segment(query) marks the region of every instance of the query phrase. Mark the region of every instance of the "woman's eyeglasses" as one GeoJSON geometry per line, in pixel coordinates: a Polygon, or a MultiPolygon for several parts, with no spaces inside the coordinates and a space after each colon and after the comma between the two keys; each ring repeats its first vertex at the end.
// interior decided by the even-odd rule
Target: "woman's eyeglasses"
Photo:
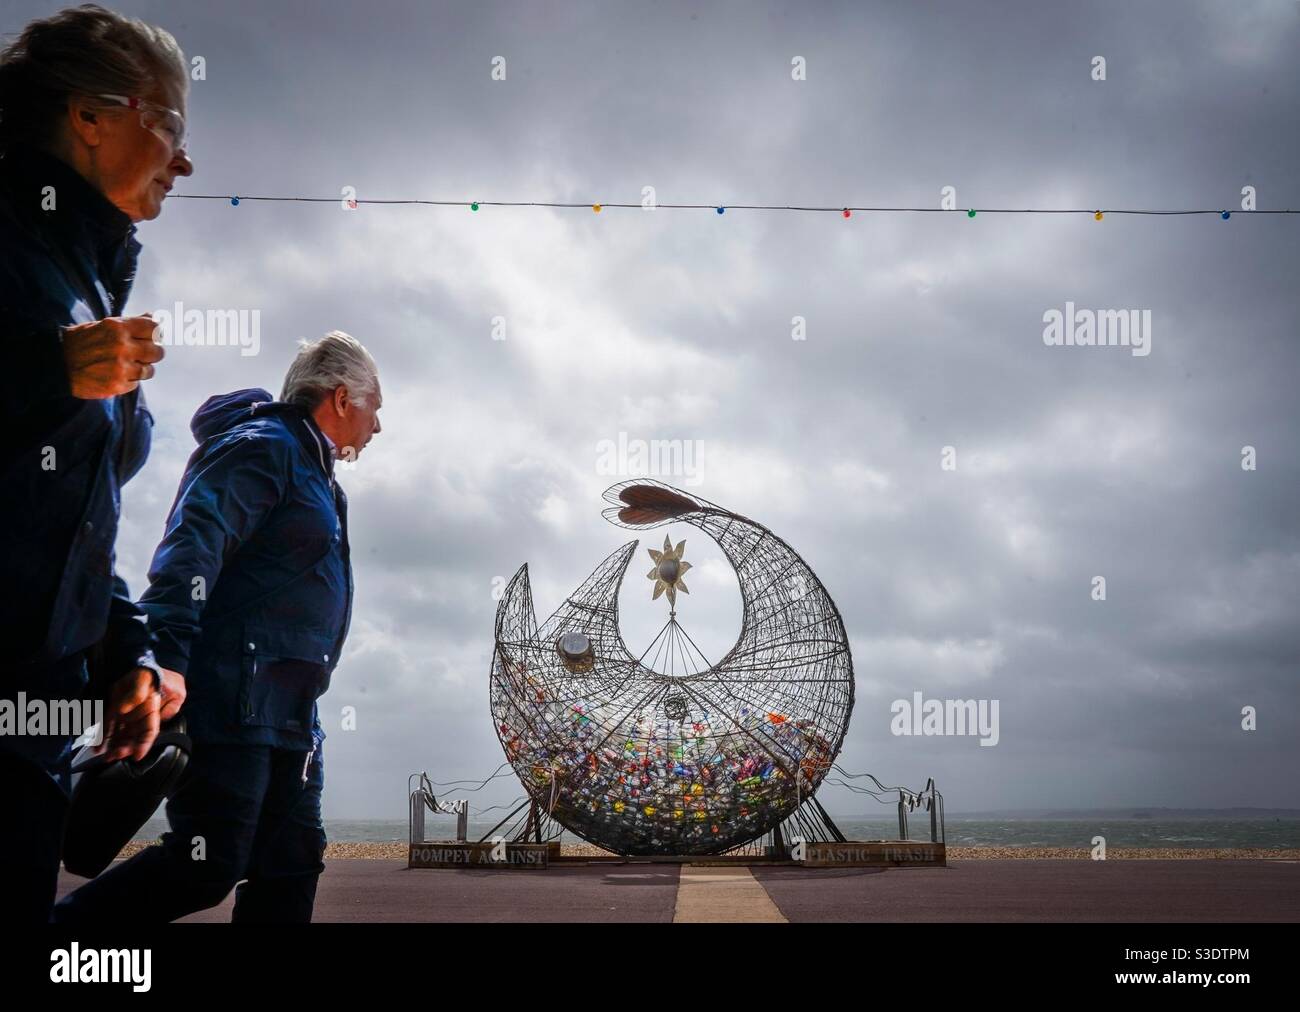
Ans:
{"type": "Polygon", "coordinates": [[[134,97],[108,94],[101,94],[94,97],[108,100],[139,111],[142,126],[170,145],[173,154],[185,146],[186,139],[186,126],[184,118],[177,111],[164,106],[134,97]]]}

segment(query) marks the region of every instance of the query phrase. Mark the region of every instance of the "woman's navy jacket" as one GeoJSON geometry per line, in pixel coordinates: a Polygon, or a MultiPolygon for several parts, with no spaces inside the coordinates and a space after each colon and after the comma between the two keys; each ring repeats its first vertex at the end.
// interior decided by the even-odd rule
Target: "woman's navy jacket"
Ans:
{"type": "MultiPolygon", "coordinates": [[[[149,656],[150,638],[143,616],[114,570],[121,487],[139,470],[148,455],[152,423],[141,390],[108,399],[82,400],[72,396],[62,354],[62,327],[121,314],[134,278],[140,247],[131,221],[69,165],[51,155],[13,147],[0,160],[0,338],[5,352],[0,372],[0,603],[0,698],[68,698],[102,694],[109,683],[149,656]],[[99,660],[89,674],[80,657],[91,647],[99,660]]],[[[53,736],[14,736],[0,744],[47,767],[66,753],[67,742],[53,736]]]]}
{"type": "Polygon", "coordinates": [[[157,640],[155,652],[161,665],[186,675],[187,700],[184,708],[191,736],[202,741],[310,749],[317,697],[326,690],[349,627],[352,597],[346,497],[333,478],[334,457],[322,432],[306,411],[274,399],[265,390],[253,389],[212,397],[195,413],[191,427],[199,445],[189,459],[149,573],[150,584],[141,601],[157,640]]]}

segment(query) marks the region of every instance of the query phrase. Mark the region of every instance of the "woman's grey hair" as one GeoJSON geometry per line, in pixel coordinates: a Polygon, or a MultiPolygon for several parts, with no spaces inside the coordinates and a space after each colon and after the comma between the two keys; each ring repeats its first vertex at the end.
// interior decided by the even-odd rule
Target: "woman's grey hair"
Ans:
{"type": "Polygon", "coordinates": [[[166,30],[90,3],[29,22],[17,37],[0,51],[0,152],[20,143],[48,150],[56,146],[69,97],[108,94],[139,96],[161,80],[171,80],[186,94],[189,86],[188,64],[174,37],[166,30]]]}
{"type": "Polygon", "coordinates": [[[309,411],[313,410],[340,385],[345,386],[351,399],[360,406],[366,406],[378,390],[378,372],[376,363],[364,346],[350,335],[336,329],[315,342],[300,341],[300,350],[287,371],[280,399],[309,411]]]}

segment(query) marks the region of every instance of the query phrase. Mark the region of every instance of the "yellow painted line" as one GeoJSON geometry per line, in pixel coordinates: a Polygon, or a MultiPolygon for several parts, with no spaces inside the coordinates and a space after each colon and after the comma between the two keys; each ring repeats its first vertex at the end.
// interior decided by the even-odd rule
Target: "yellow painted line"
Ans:
{"type": "Polygon", "coordinates": [[[764,888],[745,867],[719,867],[683,865],[680,870],[674,922],[690,923],[711,922],[787,922],[764,888]]]}

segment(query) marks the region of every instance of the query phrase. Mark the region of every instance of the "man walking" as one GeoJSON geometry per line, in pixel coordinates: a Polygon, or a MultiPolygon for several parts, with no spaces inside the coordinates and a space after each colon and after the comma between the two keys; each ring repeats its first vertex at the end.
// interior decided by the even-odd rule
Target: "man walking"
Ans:
{"type": "Polygon", "coordinates": [[[326,840],[320,812],[323,764],[316,700],[326,689],[347,634],[352,600],[346,497],[334,479],[334,458],[354,460],[380,427],[381,394],[375,361],[357,340],[336,330],[315,343],[304,343],[286,376],[280,402],[260,388],[212,397],[196,412],[191,427],[199,445],[189,460],[149,573],[150,585],[141,602],[157,639],[156,655],[168,678],[184,678],[187,722],[194,749],[184,781],[166,808],[171,829],[160,847],[148,848],[78,889],[55,908],[55,922],[69,924],[171,920],[221,902],[237,884],[234,921],[309,922],[326,840]]]}

